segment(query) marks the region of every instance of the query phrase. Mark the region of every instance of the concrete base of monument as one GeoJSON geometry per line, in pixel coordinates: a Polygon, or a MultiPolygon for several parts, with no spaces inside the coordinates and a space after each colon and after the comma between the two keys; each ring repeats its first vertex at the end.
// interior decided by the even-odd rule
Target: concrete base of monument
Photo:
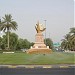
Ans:
{"type": "Polygon", "coordinates": [[[48,54],[52,53],[52,50],[47,48],[33,48],[28,50],[27,49],[27,54],[48,54]]]}
{"type": "Polygon", "coordinates": [[[50,47],[48,45],[47,47],[44,43],[44,37],[42,33],[37,33],[35,36],[35,44],[28,50],[27,51],[28,54],[48,54],[52,52],[52,50],[48,48],[50,47]]]}

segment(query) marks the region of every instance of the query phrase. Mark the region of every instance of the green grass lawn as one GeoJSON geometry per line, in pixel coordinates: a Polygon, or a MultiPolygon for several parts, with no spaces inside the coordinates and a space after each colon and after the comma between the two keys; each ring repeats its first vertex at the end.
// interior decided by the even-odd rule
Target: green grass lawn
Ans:
{"type": "Polygon", "coordinates": [[[42,54],[31,54],[21,53],[7,54],[0,53],[0,64],[75,64],[75,60],[74,62],[75,58],[75,54],[74,56],[75,53],[71,53],[57,52],[52,52],[54,53],[44,55],[42,54]]]}

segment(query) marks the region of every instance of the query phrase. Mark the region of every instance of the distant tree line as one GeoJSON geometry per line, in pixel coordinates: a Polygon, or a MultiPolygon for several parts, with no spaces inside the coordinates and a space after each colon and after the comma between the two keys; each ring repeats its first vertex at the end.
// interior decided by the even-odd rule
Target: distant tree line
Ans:
{"type": "MultiPolygon", "coordinates": [[[[9,33],[10,39],[9,37],[10,50],[15,50],[28,49],[35,43],[31,42],[30,42],[26,39],[19,38],[17,34],[9,32],[11,33],[9,33]]],[[[7,45],[7,35],[8,35],[6,31],[5,36],[4,34],[1,38],[0,36],[0,49],[7,50],[8,50],[7,45]]]]}
{"type": "MultiPolygon", "coordinates": [[[[17,34],[15,33],[10,33],[12,32],[9,33],[10,39],[9,37],[10,50],[15,50],[28,49],[32,46],[35,44],[32,42],[30,42],[26,39],[19,38],[17,34]]],[[[0,38],[0,49],[4,50],[8,50],[7,46],[8,46],[7,40],[8,36],[7,32],[5,32],[5,34],[1,37],[0,38]]],[[[44,39],[46,40],[46,45],[49,46],[50,49],[53,49],[53,43],[51,39],[49,38],[44,39]]]]}

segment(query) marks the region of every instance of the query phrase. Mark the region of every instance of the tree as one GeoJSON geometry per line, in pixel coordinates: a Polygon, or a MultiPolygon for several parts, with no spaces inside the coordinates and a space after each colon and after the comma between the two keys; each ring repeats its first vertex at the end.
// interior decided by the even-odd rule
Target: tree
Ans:
{"type": "Polygon", "coordinates": [[[65,38],[62,43],[64,47],[64,49],[68,50],[71,49],[71,40],[70,40],[71,35],[70,34],[66,34],[65,38]],[[64,43],[64,44],[63,44],[64,43]]]}
{"type": "Polygon", "coordinates": [[[75,52],[75,27],[71,28],[70,27],[70,32],[69,32],[71,36],[70,38],[72,46],[71,50],[74,50],[75,52]]]}
{"type": "Polygon", "coordinates": [[[8,43],[7,41],[8,45],[7,47],[9,50],[9,33],[11,29],[16,30],[17,28],[17,23],[14,21],[13,20],[11,15],[9,14],[5,14],[5,17],[3,17],[3,21],[1,21],[0,26],[0,31],[5,31],[3,32],[7,31],[8,39],[7,37],[8,41],[8,43]]]}
{"type": "Polygon", "coordinates": [[[53,42],[50,38],[46,38],[44,41],[44,43],[46,39],[46,46],[49,46],[50,49],[53,49],[53,42]]]}
{"type": "Polygon", "coordinates": [[[62,48],[66,50],[75,50],[75,28],[70,28],[70,32],[67,34],[66,35],[62,41],[61,45],[61,49],[62,48]]]}
{"type": "Polygon", "coordinates": [[[30,47],[34,45],[34,43],[32,41],[30,44],[30,47]]]}
{"type": "Polygon", "coordinates": [[[10,39],[9,45],[10,43],[10,49],[14,49],[15,50],[17,45],[18,39],[18,35],[14,33],[10,33],[10,37],[9,41],[10,39]],[[11,41],[12,41],[12,42],[11,43],[11,41]]]}
{"type": "Polygon", "coordinates": [[[70,27],[70,32],[68,33],[73,33],[74,36],[75,34],[75,27],[71,28],[70,27]]]}
{"type": "Polygon", "coordinates": [[[61,48],[66,50],[70,50],[71,48],[71,44],[70,40],[65,40],[65,38],[61,44],[61,48]]]}
{"type": "Polygon", "coordinates": [[[0,46],[1,44],[1,48],[2,50],[5,49],[6,45],[7,47],[6,40],[6,36],[4,34],[1,39],[0,46]]]}
{"type": "Polygon", "coordinates": [[[1,50],[2,39],[0,36],[0,48],[1,50]]]}
{"type": "Polygon", "coordinates": [[[26,39],[21,39],[21,37],[18,41],[17,45],[17,49],[29,49],[30,47],[30,42],[26,39]]]}
{"type": "MultiPolygon", "coordinates": [[[[18,35],[14,33],[11,33],[10,31],[10,37],[9,42],[10,40],[9,45],[10,43],[10,49],[13,50],[14,49],[15,50],[17,45],[18,39],[18,35]]],[[[8,35],[6,31],[5,36],[4,34],[1,42],[1,48],[4,49],[7,47],[7,37],[8,35]]]]}

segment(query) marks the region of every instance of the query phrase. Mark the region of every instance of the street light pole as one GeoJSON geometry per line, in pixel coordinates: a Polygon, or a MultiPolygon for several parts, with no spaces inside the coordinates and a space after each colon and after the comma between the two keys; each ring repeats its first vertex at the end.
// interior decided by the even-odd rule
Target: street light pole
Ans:
{"type": "Polygon", "coordinates": [[[50,37],[50,32],[49,34],[49,39],[50,37]]]}
{"type": "MultiPolygon", "coordinates": [[[[46,29],[45,31],[45,45],[46,43],[46,29]]],[[[45,22],[45,29],[46,27],[46,20],[44,20],[45,22]]]]}

